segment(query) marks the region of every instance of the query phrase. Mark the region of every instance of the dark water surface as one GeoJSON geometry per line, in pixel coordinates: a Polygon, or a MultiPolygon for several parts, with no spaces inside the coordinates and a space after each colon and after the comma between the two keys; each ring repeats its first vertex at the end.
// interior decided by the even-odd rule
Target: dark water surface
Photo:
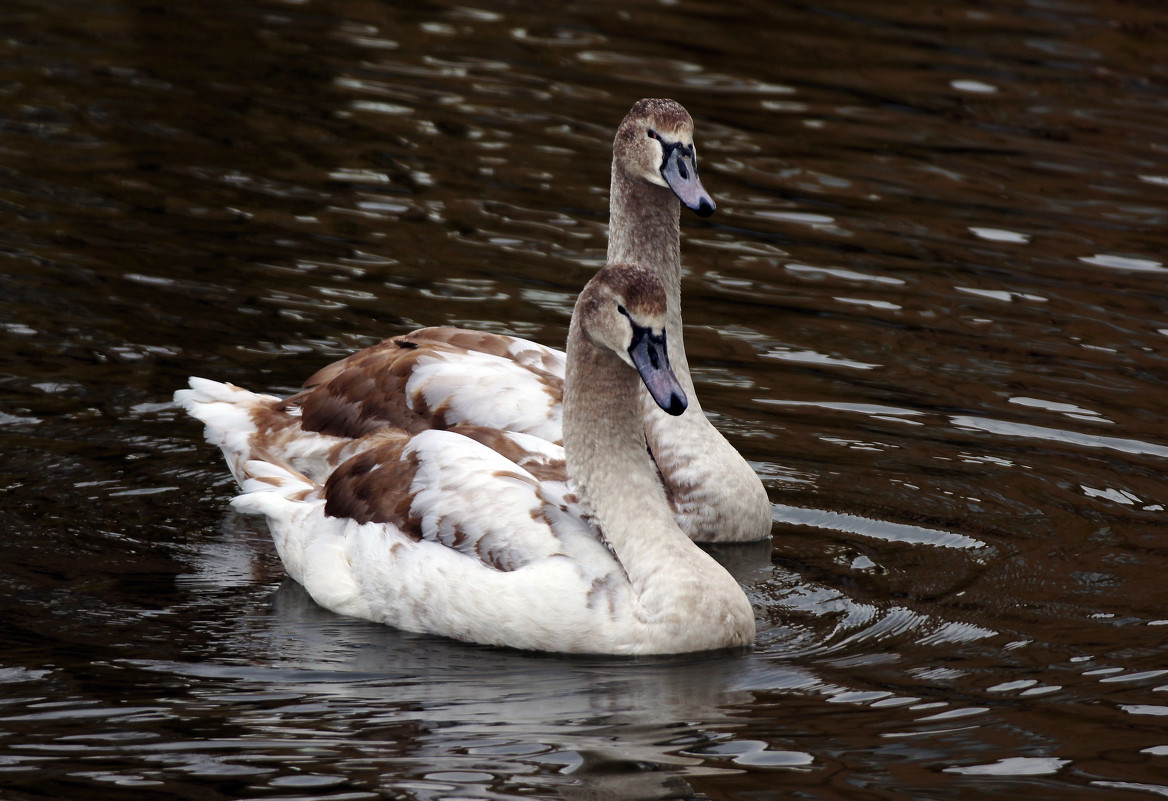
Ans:
{"type": "Polygon", "coordinates": [[[661,798],[694,795],[716,799],[1114,799],[1168,797],[1168,394],[1168,15],[1154,4],[1100,2],[646,2],[550,4],[542,11],[496,0],[461,5],[334,0],[171,3],[13,0],[0,7],[0,787],[2,799],[92,798],[225,799],[661,798]],[[684,218],[686,340],[703,404],[764,477],[775,509],[774,545],[718,551],[748,588],[761,624],[752,653],[638,661],[544,657],[460,645],[335,616],[316,607],[284,576],[262,523],[230,514],[231,484],[217,454],[168,400],[190,373],[283,392],[337,356],[422,324],[455,324],[563,342],[574,295],[604,258],[611,133],[637,97],[676,97],[695,114],[705,183],[720,205],[712,219],[684,218]]]}

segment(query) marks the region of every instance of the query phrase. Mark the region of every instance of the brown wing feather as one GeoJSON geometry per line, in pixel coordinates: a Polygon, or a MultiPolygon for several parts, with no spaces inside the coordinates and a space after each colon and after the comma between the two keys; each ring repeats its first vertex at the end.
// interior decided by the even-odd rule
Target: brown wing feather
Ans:
{"type": "Polygon", "coordinates": [[[416,541],[422,538],[420,520],[412,515],[410,510],[415,494],[412,488],[417,470],[417,462],[413,455],[403,458],[403,450],[411,438],[403,433],[393,432],[372,435],[380,440],[380,444],[368,444],[365,449],[343,462],[329,476],[324,487],[326,516],[342,518],[350,518],[362,524],[371,522],[392,524],[416,541]]]}
{"type": "Polygon", "coordinates": [[[357,438],[386,427],[396,428],[412,434],[428,428],[448,428],[442,407],[426,408],[420,398],[413,398],[415,407],[410,409],[406,386],[421,360],[440,355],[454,356],[467,351],[475,351],[512,360],[538,376],[556,403],[562,396],[562,378],[554,355],[537,346],[522,348],[517,354],[512,352],[516,341],[513,337],[460,329],[432,327],[386,340],[323,368],[306,381],[304,390],[288,399],[288,403],[300,405],[300,424],[303,429],[333,436],[357,438]]]}
{"type": "Polygon", "coordinates": [[[423,410],[412,410],[407,404],[406,385],[419,359],[427,352],[403,336],[390,339],[354,354],[317,372],[305,383],[306,389],[290,398],[288,402],[301,406],[301,426],[306,430],[341,437],[360,437],[388,426],[414,434],[432,425],[432,417],[423,410]]]}
{"type": "MultiPolygon", "coordinates": [[[[402,456],[412,437],[402,432],[381,431],[355,441],[344,447],[350,454],[331,474],[324,485],[325,513],[331,517],[348,518],[361,524],[372,523],[391,524],[415,541],[428,539],[475,557],[484,564],[502,571],[514,570],[530,561],[533,555],[527,548],[515,546],[510,529],[487,526],[471,531],[464,528],[452,517],[443,516],[427,535],[423,531],[421,517],[412,511],[417,493],[418,450],[402,456]]],[[[546,476],[562,479],[565,474],[562,462],[555,466],[525,451],[501,433],[485,427],[459,426],[453,431],[517,460],[516,465],[539,460],[546,476]]],[[[547,525],[551,525],[547,514],[550,501],[544,497],[538,480],[526,471],[499,470],[494,473],[494,478],[529,485],[545,507],[533,513],[547,525]]]]}
{"type": "Polygon", "coordinates": [[[513,360],[552,384],[562,395],[563,354],[557,354],[542,346],[506,335],[444,327],[432,327],[417,330],[399,339],[409,340],[419,345],[431,345],[466,351],[475,351],[513,360]],[[517,343],[526,347],[516,348],[517,343]]]}
{"type": "Polygon", "coordinates": [[[464,424],[452,426],[449,430],[472,439],[493,450],[524,469],[538,481],[567,481],[566,463],[561,459],[549,461],[541,454],[533,454],[526,450],[504,431],[489,427],[464,424]]]}

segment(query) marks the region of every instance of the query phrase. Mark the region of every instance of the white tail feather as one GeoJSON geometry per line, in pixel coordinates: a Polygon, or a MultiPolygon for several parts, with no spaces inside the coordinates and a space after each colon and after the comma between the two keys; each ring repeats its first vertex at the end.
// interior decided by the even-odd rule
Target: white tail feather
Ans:
{"type": "Polygon", "coordinates": [[[177,390],[173,399],[190,414],[205,424],[205,437],[209,443],[219,446],[236,480],[242,484],[245,478],[242,466],[244,461],[253,457],[253,437],[257,431],[252,412],[261,406],[279,400],[273,396],[259,394],[228,384],[197,377],[190,377],[190,389],[177,390]]]}
{"type": "Polygon", "coordinates": [[[251,413],[256,406],[278,400],[272,396],[257,394],[233,385],[196,377],[190,377],[190,389],[178,390],[174,396],[175,401],[193,416],[203,422],[207,426],[206,434],[208,441],[223,448],[238,452],[248,448],[247,439],[257,431],[251,413]]]}

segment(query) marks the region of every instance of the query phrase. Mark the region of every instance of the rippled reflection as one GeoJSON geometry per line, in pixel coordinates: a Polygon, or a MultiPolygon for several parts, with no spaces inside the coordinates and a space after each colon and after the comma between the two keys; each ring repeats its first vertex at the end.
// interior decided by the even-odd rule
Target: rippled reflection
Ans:
{"type": "Polygon", "coordinates": [[[1164,111],[1159,9],[1101,3],[712,5],[686,1],[527,7],[488,2],[459,6],[327,0],[184,4],[17,2],[3,12],[6,48],[0,56],[0,385],[0,555],[0,770],[5,798],[671,798],[1103,798],[1165,795],[1166,619],[1163,600],[1166,349],[1164,111]],[[747,589],[760,623],[753,653],[635,661],[534,657],[410,635],[324,613],[284,578],[262,524],[226,512],[231,480],[168,397],[192,372],[283,393],[328,361],[418,325],[452,324],[562,343],[576,291],[604,260],[612,131],[634,98],[662,94],[679,98],[696,117],[703,177],[720,208],[712,219],[682,218],[687,349],[704,407],[762,475],[774,504],[774,547],[712,549],[747,589]]]}

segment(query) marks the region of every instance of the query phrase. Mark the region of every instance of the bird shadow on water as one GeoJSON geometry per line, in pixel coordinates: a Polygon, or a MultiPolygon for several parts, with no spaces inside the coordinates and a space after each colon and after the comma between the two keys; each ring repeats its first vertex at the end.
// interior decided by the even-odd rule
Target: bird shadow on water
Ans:
{"type": "MultiPolygon", "coordinates": [[[[223,603],[239,604],[241,593],[255,601],[215,641],[209,659],[147,667],[215,684],[214,697],[237,708],[261,701],[253,716],[248,710],[234,716],[253,736],[302,738],[309,728],[345,734],[329,748],[358,747],[399,785],[395,789],[419,797],[443,793],[441,787],[452,782],[461,794],[475,795],[510,775],[522,774],[525,787],[535,783],[569,798],[669,798],[690,796],[692,778],[739,771],[732,762],[746,752],[781,767],[810,765],[813,756],[799,751],[763,752],[753,740],[740,747],[733,742],[743,711],[752,708],[755,687],[793,691],[819,683],[806,669],[770,653],[764,661],[756,651],[704,653],[667,657],[628,658],[540,654],[461,643],[334,614],[317,605],[299,584],[284,577],[271,592],[254,586],[278,574],[278,564],[261,538],[259,521],[229,514],[184,583],[193,590],[221,589],[223,603]],[[263,698],[282,706],[277,719],[263,698]]],[[[773,574],[769,542],[753,546],[712,550],[741,581],[773,574]]]]}
{"type": "Polygon", "coordinates": [[[233,721],[253,737],[262,736],[344,753],[355,747],[395,785],[387,788],[424,798],[451,792],[480,796],[509,778],[572,798],[668,798],[694,796],[693,780],[752,768],[802,770],[818,761],[788,737],[754,739],[749,727],[760,698],[806,698],[808,703],[842,700],[852,703],[897,700],[896,692],[876,689],[854,665],[882,665],[896,642],[945,641],[948,623],[888,601],[864,601],[850,595],[844,582],[815,582],[775,560],[772,542],[707,548],[745,587],[759,619],[759,636],[753,650],[646,658],[546,655],[466,644],[336,615],[318,606],[298,583],[282,578],[260,522],[230,513],[184,582],[192,589],[220,589],[224,603],[237,603],[242,590],[255,602],[218,637],[209,659],[183,663],[155,663],[148,668],[212,683],[214,697],[238,710],[233,721]]]}

